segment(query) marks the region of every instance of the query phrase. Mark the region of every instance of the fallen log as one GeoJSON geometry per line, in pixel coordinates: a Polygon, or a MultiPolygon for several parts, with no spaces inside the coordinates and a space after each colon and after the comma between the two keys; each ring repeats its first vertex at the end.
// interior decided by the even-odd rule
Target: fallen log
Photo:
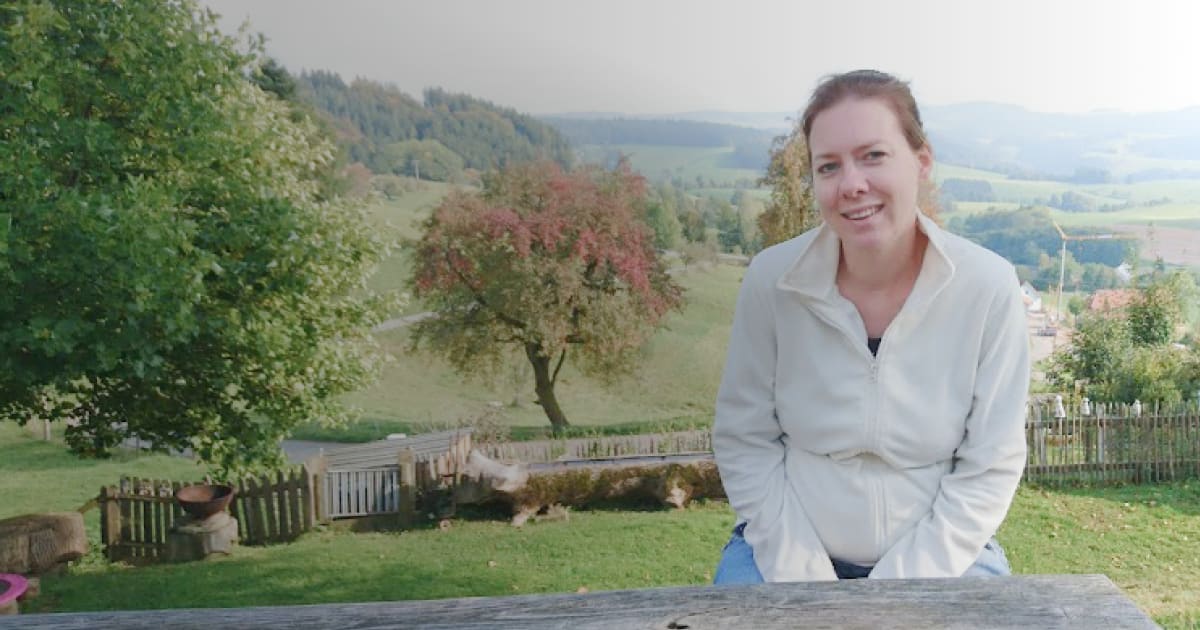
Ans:
{"type": "Polygon", "coordinates": [[[711,453],[688,453],[665,455],[643,455],[532,464],[502,464],[474,450],[467,457],[466,474],[455,489],[454,499],[459,505],[499,500],[512,506],[512,524],[519,527],[538,512],[551,506],[588,507],[616,502],[653,500],[679,509],[698,498],[724,498],[724,490],[711,453]]]}

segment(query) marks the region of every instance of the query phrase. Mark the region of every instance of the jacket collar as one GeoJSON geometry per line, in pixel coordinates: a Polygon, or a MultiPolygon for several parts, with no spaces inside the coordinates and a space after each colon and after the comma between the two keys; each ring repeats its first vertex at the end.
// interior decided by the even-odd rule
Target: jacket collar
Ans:
{"type": "MultiPolygon", "coordinates": [[[[839,296],[835,281],[840,255],[840,240],[834,231],[823,222],[817,229],[817,233],[803,246],[794,262],[783,273],[777,283],[777,288],[798,293],[818,301],[835,302],[839,296]]],[[[933,297],[947,285],[955,273],[955,266],[946,251],[946,233],[919,210],[917,216],[918,228],[928,237],[928,244],[921,270],[908,301],[919,304],[933,297]]]]}

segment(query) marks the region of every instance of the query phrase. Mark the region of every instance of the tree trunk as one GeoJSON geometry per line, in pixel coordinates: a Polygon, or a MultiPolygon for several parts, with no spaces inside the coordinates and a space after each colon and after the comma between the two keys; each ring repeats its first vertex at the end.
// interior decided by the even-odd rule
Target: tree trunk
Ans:
{"type": "Polygon", "coordinates": [[[535,390],[539,404],[541,405],[551,424],[554,434],[560,434],[569,424],[557,401],[554,391],[556,373],[551,376],[550,358],[544,355],[539,344],[526,343],[525,348],[527,356],[533,368],[535,383],[535,390]]]}

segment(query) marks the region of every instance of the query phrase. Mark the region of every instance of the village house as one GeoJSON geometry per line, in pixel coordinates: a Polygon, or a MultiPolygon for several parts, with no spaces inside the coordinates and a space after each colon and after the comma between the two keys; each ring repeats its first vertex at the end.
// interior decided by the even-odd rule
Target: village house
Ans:
{"type": "Polygon", "coordinates": [[[1023,302],[1028,313],[1037,313],[1042,311],[1042,299],[1040,294],[1037,289],[1032,286],[1027,280],[1021,284],[1021,289],[1023,296],[1023,302]]]}
{"type": "Polygon", "coordinates": [[[1122,309],[1132,303],[1138,294],[1137,290],[1133,289],[1101,289],[1092,294],[1088,300],[1087,307],[1090,312],[1107,312],[1122,309]]]}

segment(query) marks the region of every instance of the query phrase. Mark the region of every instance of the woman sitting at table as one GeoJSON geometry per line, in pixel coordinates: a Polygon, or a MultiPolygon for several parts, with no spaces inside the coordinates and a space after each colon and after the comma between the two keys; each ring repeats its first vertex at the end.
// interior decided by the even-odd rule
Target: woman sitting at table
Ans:
{"type": "Polygon", "coordinates": [[[818,86],[800,120],[811,160],[811,184],[824,224],[756,255],[742,282],[717,403],[713,445],[722,480],[739,522],[718,566],[715,583],[880,578],[919,578],[1010,574],[1005,554],[993,537],[1012,501],[1025,462],[1024,419],[1030,368],[1023,302],[1013,266],[992,252],[943,230],[918,209],[919,192],[930,176],[934,159],[908,85],[884,73],[866,70],[828,77],[818,86]]]}

